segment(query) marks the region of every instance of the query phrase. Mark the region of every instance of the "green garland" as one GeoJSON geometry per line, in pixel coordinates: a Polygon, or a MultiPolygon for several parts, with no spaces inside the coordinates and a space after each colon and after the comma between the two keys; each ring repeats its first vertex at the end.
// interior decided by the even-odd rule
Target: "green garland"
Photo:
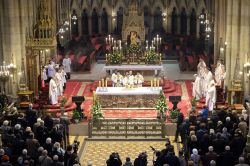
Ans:
{"type": "Polygon", "coordinates": [[[101,109],[101,106],[98,100],[96,101],[95,102],[92,106],[91,111],[93,120],[97,120],[104,117],[103,116],[101,109]]]}
{"type": "Polygon", "coordinates": [[[166,101],[166,97],[161,89],[160,96],[160,97],[157,101],[156,106],[156,110],[162,115],[166,112],[168,108],[167,105],[166,101]]]}
{"type": "Polygon", "coordinates": [[[128,53],[131,54],[140,54],[142,51],[140,46],[139,45],[131,44],[129,48],[128,49],[128,53]]]}
{"type": "Polygon", "coordinates": [[[149,64],[158,63],[156,62],[160,61],[160,54],[159,54],[154,51],[149,51],[145,53],[145,62],[149,64]]]}
{"type": "Polygon", "coordinates": [[[107,54],[108,64],[121,64],[122,62],[122,55],[118,52],[115,52],[107,54]]]}

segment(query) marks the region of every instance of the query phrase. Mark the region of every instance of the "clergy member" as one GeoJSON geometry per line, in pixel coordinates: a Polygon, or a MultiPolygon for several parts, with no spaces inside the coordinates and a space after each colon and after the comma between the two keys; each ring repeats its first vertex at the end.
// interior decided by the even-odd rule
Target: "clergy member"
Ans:
{"type": "Polygon", "coordinates": [[[206,104],[208,108],[209,111],[212,111],[216,102],[216,89],[214,80],[210,81],[210,86],[207,91],[206,98],[206,104]]]}
{"type": "Polygon", "coordinates": [[[57,89],[57,94],[58,96],[62,96],[63,92],[63,85],[62,76],[61,72],[59,68],[56,68],[55,81],[56,81],[57,89]]]}
{"type": "Polygon", "coordinates": [[[64,69],[64,70],[67,75],[67,79],[70,79],[71,65],[71,60],[68,56],[67,54],[63,60],[63,64],[62,62],[64,69]]]}
{"type": "Polygon", "coordinates": [[[54,77],[55,73],[56,73],[53,63],[53,61],[50,61],[50,64],[48,66],[48,70],[47,68],[48,72],[48,80],[49,82],[51,78],[54,77]]]}
{"type": "Polygon", "coordinates": [[[64,69],[64,66],[62,65],[60,65],[60,71],[62,79],[63,89],[64,91],[66,88],[66,81],[67,75],[64,69]]]}
{"type": "Polygon", "coordinates": [[[112,82],[112,86],[115,87],[117,83],[117,70],[115,70],[111,77],[112,82]]]}
{"type": "Polygon", "coordinates": [[[211,71],[210,71],[206,68],[205,67],[204,72],[202,78],[203,76],[202,85],[202,90],[204,95],[206,95],[207,92],[210,86],[210,83],[213,79],[213,75],[211,71]]]}
{"type": "Polygon", "coordinates": [[[121,87],[123,82],[123,76],[119,73],[121,72],[117,72],[117,85],[115,86],[120,87],[121,87]]]}
{"type": "Polygon", "coordinates": [[[131,86],[129,87],[133,87],[135,80],[135,78],[132,71],[129,71],[129,77],[128,84],[131,86]]]}
{"type": "Polygon", "coordinates": [[[129,83],[129,75],[130,77],[129,72],[126,72],[122,82],[123,83],[123,87],[124,85],[126,88],[129,83]]]}
{"type": "Polygon", "coordinates": [[[49,96],[50,104],[54,105],[58,103],[58,99],[57,96],[58,98],[57,92],[58,94],[57,89],[57,85],[55,79],[55,77],[52,77],[49,83],[49,96]]]}
{"type": "Polygon", "coordinates": [[[144,78],[138,71],[137,74],[135,77],[135,83],[138,87],[142,87],[142,85],[144,81],[144,78]]]}
{"type": "Polygon", "coordinates": [[[201,74],[202,76],[204,72],[207,67],[206,68],[206,64],[202,58],[201,59],[200,57],[199,62],[197,66],[197,74],[201,76],[201,74]]]}
{"type": "Polygon", "coordinates": [[[215,69],[215,77],[216,85],[222,87],[223,87],[224,83],[224,80],[226,76],[225,68],[223,64],[222,64],[220,60],[217,62],[217,65],[215,69]]]}
{"type": "Polygon", "coordinates": [[[195,75],[195,81],[193,82],[193,86],[192,93],[193,97],[195,97],[198,101],[201,97],[202,98],[203,91],[202,90],[202,86],[201,77],[199,75],[195,74],[194,77],[195,75]]]}
{"type": "Polygon", "coordinates": [[[46,83],[48,78],[47,75],[47,70],[45,66],[43,66],[42,69],[42,73],[41,77],[42,83],[42,87],[45,87],[45,83],[46,83]]]}

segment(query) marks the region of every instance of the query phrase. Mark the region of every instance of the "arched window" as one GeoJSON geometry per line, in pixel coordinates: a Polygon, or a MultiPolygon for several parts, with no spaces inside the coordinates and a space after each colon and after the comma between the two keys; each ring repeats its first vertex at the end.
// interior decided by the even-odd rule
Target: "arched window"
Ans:
{"type": "Polygon", "coordinates": [[[103,8],[101,19],[102,33],[107,34],[108,32],[108,15],[105,8],[103,8]]]}
{"type": "Polygon", "coordinates": [[[89,34],[88,23],[88,15],[86,9],[84,9],[82,15],[82,34],[87,35],[89,34]]]}
{"type": "Polygon", "coordinates": [[[176,7],[174,7],[172,12],[171,21],[171,30],[172,34],[177,34],[177,14],[176,7]]]}
{"type": "Polygon", "coordinates": [[[119,10],[117,12],[117,27],[116,28],[117,34],[121,34],[122,30],[123,20],[123,8],[121,7],[119,7],[119,10]]]}
{"type": "Polygon", "coordinates": [[[150,15],[149,8],[148,7],[144,7],[144,23],[145,27],[149,27],[150,25],[150,15]]]}
{"type": "Polygon", "coordinates": [[[72,36],[78,36],[79,35],[78,30],[78,19],[77,15],[76,10],[73,10],[73,12],[71,16],[71,32],[72,36]]]}
{"type": "Polygon", "coordinates": [[[161,7],[157,7],[154,13],[154,31],[159,32],[161,32],[163,28],[163,21],[162,12],[160,8],[161,7]]]}
{"type": "Polygon", "coordinates": [[[194,8],[192,8],[192,11],[190,15],[190,35],[196,35],[196,20],[197,22],[196,17],[196,12],[194,8]]]}
{"type": "Polygon", "coordinates": [[[182,35],[186,35],[187,33],[187,16],[185,8],[183,7],[181,12],[181,16],[180,20],[181,30],[180,31],[182,35]]]}
{"type": "Polygon", "coordinates": [[[98,34],[98,29],[99,25],[98,24],[98,14],[96,10],[96,8],[94,8],[92,14],[92,34],[98,34]]]}

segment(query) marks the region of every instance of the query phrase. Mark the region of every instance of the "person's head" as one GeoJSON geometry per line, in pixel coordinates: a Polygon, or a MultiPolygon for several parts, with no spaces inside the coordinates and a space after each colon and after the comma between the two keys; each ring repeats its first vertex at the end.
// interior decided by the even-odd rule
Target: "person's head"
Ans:
{"type": "Polygon", "coordinates": [[[44,148],[42,146],[38,148],[38,152],[41,153],[43,152],[44,148]]]}
{"type": "Polygon", "coordinates": [[[47,156],[48,154],[47,150],[43,150],[42,153],[43,156],[47,156]]]}
{"type": "Polygon", "coordinates": [[[227,129],[228,128],[224,127],[223,126],[222,133],[227,133],[227,129]]]}
{"type": "Polygon", "coordinates": [[[230,117],[226,117],[226,122],[230,122],[231,118],[230,117]]]}
{"type": "Polygon", "coordinates": [[[244,164],[244,157],[239,157],[239,164],[244,164]]]}
{"type": "Polygon", "coordinates": [[[52,143],[52,139],[51,138],[47,138],[46,140],[46,144],[51,144],[52,143]]]}
{"type": "Polygon", "coordinates": [[[189,134],[190,136],[195,135],[195,131],[193,130],[192,131],[191,130],[189,134]]]}
{"type": "Polygon", "coordinates": [[[214,135],[212,134],[216,134],[215,133],[214,129],[210,129],[209,132],[209,134],[214,135]]]}
{"type": "Polygon", "coordinates": [[[4,149],[1,148],[0,151],[0,156],[3,156],[5,153],[4,149]]]}
{"type": "Polygon", "coordinates": [[[131,161],[130,157],[126,157],[126,162],[130,162],[131,161]]]}
{"type": "Polygon", "coordinates": [[[67,152],[71,152],[73,149],[74,148],[70,145],[68,145],[66,149],[67,152]]]}
{"type": "Polygon", "coordinates": [[[60,148],[60,143],[59,142],[55,142],[54,144],[54,148],[60,148]]]}
{"type": "Polygon", "coordinates": [[[67,55],[65,55],[65,58],[68,59],[70,57],[67,55]]]}
{"type": "Polygon", "coordinates": [[[196,135],[192,135],[191,138],[192,143],[193,142],[197,141],[197,139],[196,135]]]}
{"type": "Polygon", "coordinates": [[[58,155],[54,155],[53,158],[54,161],[58,161],[58,157],[59,159],[58,155]]]}
{"type": "Polygon", "coordinates": [[[194,155],[198,155],[198,151],[195,147],[192,151],[192,152],[194,155]]]}
{"type": "Polygon", "coordinates": [[[20,130],[21,129],[21,125],[19,124],[17,124],[14,126],[15,130],[20,130]]]}
{"type": "Polygon", "coordinates": [[[209,152],[213,152],[214,149],[213,146],[209,146],[208,149],[209,152]]]}
{"type": "Polygon", "coordinates": [[[129,74],[132,75],[134,73],[131,71],[129,71],[129,74]]]}
{"type": "Polygon", "coordinates": [[[230,146],[225,146],[225,150],[228,151],[230,151],[230,146]]]}
{"type": "Polygon", "coordinates": [[[216,162],[213,160],[210,161],[210,166],[216,166],[216,162]]]}
{"type": "Polygon", "coordinates": [[[23,155],[27,155],[27,149],[23,149],[22,152],[23,155]]]}
{"type": "Polygon", "coordinates": [[[9,125],[9,121],[8,120],[4,120],[3,124],[4,126],[8,126],[9,125]]]}
{"type": "Polygon", "coordinates": [[[9,156],[7,155],[3,155],[2,158],[2,162],[8,162],[9,160],[9,156]]]}

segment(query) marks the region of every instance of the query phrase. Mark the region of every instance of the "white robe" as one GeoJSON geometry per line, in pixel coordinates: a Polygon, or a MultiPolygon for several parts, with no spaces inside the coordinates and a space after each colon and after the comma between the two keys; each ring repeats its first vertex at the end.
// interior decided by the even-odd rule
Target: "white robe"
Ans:
{"type": "Polygon", "coordinates": [[[206,96],[206,104],[208,107],[209,111],[212,111],[216,102],[216,87],[215,86],[211,86],[208,90],[206,96]]]}
{"type": "Polygon", "coordinates": [[[133,74],[132,76],[131,74],[128,79],[128,84],[130,85],[134,85],[134,80],[135,82],[134,78],[133,74]]]}
{"type": "Polygon", "coordinates": [[[49,85],[49,95],[50,103],[53,105],[58,103],[57,87],[56,83],[54,79],[51,79],[49,85]]]}
{"type": "Polygon", "coordinates": [[[128,85],[129,81],[129,79],[126,75],[126,77],[124,77],[122,81],[123,85],[124,86],[128,85]]]}
{"type": "Polygon", "coordinates": [[[194,97],[198,100],[201,98],[203,93],[202,88],[202,82],[200,77],[198,75],[193,83],[193,87],[192,92],[193,97],[194,97]]]}
{"type": "Polygon", "coordinates": [[[59,95],[60,97],[63,93],[63,84],[61,71],[60,74],[58,71],[55,75],[56,82],[57,88],[58,97],[59,95]]]}
{"type": "Polygon", "coordinates": [[[141,75],[136,75],[135,78],[135,84],[139,86],[140,87],[141,87],[144,81],[144,77],[141,75]]]}
{"type": "Polygon", "coordinates": [[[215,72],[215,80],[217,85],[220,86],[221,86],[222,81],[225,79],[226,75],[226,73],[224,69],[224,65],[220,64],[216,67],[215,72]]]}
{"type": "Polygon", "coordinates": [[[51,64],[49,64],[48,67],[48,77],[52,77],[50,78],[54,77],[54,76],[56,72],[53,65],[51,64]]]}
{"type": "Polygon", "coordinates": [[[62,83],[64,87],[64,84],[66,84],[66,74],[64,70],[61,71],[62,83]]]}
{"type": "Polygon", "coordinates": [[[63,63],[62,63],[64,67],[64,71],[67,73],[70,73],[71,71],[71,62],[70,58],[64,58],[63,61],[63,63]]]}
{"type": "Polygon", "coordinates": [[[118,78],[117,80],[117,74],[113,73],[111,77],[113,87],[115,87],[117,83],[118,78]]]}
{"type": "Polygon", "coordinates": [[[206,69],[206,65],[204,61],[203,61],[199,62],[199,64],[197,66],[197,74],[200,76],[204,75],[205,69],[206,69]]]}
{"type": "Polygon", "coordinates": [[[203,82],[202,83],[203,89],[203,93],[206,94],[210,86],[210,84],[213,79],[213,75],[211,71],[207,71],[209,72],[205,73],[203,82]]]}
{"type": "Polygon", "coordinates": [[[43,81],[47,80],[47,72],[45,68],[43,70],[42,76],[42,80],[45,80],[43,81]]]}

